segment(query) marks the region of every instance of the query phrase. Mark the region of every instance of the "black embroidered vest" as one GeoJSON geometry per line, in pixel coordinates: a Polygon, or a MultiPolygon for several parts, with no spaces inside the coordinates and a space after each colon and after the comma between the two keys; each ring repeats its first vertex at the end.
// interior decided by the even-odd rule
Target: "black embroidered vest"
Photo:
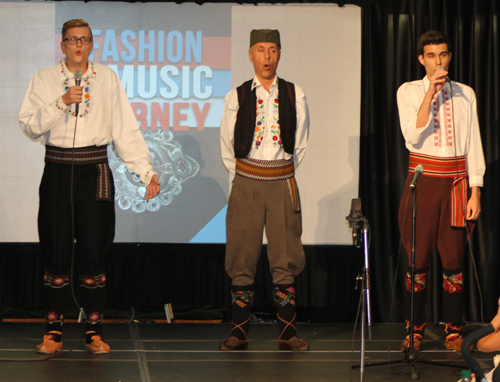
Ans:
{"type": "MultiPolygon", "coordinates": [[[[256,119],[256,93],[255,89],[251,90],[253,79],[244,83],[237,88],[239,105],[235,126],[234,137],[235,158],[246,158],[249,152],[253,142],[256,119]]],[[[278,105],[281,138],[285,152],[293,155],[295,145],[296,119],[296,113],[295,90],[294,84],[278,78],[279,106],[278,105]]]]}

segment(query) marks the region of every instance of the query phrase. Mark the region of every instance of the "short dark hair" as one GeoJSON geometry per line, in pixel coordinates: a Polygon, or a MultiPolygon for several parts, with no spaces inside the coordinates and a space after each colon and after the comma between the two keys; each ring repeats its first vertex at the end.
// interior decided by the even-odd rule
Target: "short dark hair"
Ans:
{"type": "Polygon", "coordinates": [[[418,51],[418,55],[424,55],[424,47],[427,45],[437,45],[445,43],[449,52],[451,51],[451,42],[449,38],[444,34],[442,32],[438,31],[431,30],[423,34],[418,41],[417,46],[418,51]]]}
{"type": "Polygon", "coordinates": [[[93,37],[92,31],[89,25],[85,20],[81,19],[73,19],[64,23],[61,31],[62,39],[63,41],[65,38],[66,32],[70,29],[76,27],[86,27],[89,29],[91,36],[92,39],[93,37]]]}

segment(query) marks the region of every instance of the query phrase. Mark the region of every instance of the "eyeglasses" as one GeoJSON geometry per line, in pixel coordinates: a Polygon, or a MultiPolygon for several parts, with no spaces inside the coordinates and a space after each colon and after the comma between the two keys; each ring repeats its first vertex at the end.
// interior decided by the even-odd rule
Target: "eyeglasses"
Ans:
{"type": "Polygon", "coordinates": [[[78,41],[80,41],[82,45],[88,45],[92,42],[92,38],[88,37],[83,37],[79,38],[75,37],[71,37],[64,39],[63,42],[66,41],[71,45],[76,45],[78,41]]]}

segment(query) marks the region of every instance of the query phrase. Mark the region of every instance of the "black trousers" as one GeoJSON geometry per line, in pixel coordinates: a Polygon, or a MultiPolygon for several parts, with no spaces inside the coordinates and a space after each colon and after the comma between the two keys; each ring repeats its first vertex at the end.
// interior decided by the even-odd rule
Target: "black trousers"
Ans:
{"type": "Polygon", "coordinates": [[[82,302],[87,314],[94,313],[101,315],[105,304],[105,264],[106,256],[113,241],[115,232],[115,217],[114,202],[97,201],[96,196],[98,171],[95,164],[74,164],[73,185],[71,185],[71,164],[46,162],[39,192],[40,200],[38,219],[38,227],[41,250],[44,257],[45,282],[45,307],[47,313],[56,313],[56,317],[62,315],[68,298],[69,286],[65,281],[70,280],[72,247],[76,238],[75,262],[82,287],[82,302]],[[71,203],[71,192],[74,196],[71,203]],[[74,219],[74,235],[72,225],[74,219]]]}

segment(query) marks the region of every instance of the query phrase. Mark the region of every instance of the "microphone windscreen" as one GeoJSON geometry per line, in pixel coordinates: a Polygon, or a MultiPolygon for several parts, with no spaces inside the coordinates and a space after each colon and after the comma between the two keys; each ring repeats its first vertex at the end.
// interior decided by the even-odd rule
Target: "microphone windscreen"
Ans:
{"type": "MultiPolygon", "coordinates": [[[[439,66],[435,69],[445,70],[443,66],[439,66]]],[[[448,76],[444,77],[446,78],[446,80],[450,82],[450,78],[448,76]]]]}

